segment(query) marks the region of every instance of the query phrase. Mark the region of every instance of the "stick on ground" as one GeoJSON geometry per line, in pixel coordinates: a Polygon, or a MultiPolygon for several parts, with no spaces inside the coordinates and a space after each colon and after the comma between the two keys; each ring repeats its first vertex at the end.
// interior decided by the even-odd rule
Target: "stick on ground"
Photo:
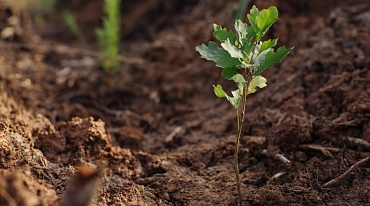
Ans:
{"type": "Polygon", "coordinates": [[[343,174],[332,180],[331,180],[323,185],[321,186],[323,187],[327,187],[332,185],[340,181],[353,170],[359,165],[369,160],[370,158],[370,156],[367,157],[359,161],[353,165],[345,172],[343,174]]]}

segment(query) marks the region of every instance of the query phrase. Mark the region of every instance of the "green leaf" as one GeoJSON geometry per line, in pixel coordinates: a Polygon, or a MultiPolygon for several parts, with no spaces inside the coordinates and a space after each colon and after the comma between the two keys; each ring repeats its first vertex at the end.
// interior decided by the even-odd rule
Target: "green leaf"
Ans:
{"type": "Polygon", "coordinates": [[[221,48],[219,48],[217,44],[214,42],[210,41],[208,45],[202,44],[196,47],[196,51],[198,51],[201,55],[201,57],[215,62],[216,66],[224,68],[227,67],[239,67],[242,65],[239,59],[231,57],[229,53],[225,49],[221,48]]]}
{"type": "Polygon", "coordinates": [[[251,42],[247,44],[245,44],[243,45],[241,49],[246,57],[247,57],[246,60],[249,61],[252,55],[252,53],[255,47],[255,43],[251,42]]]}
{"type": "Polygon", "coordinates": [[[235,108],[239,106],[240,103],[242,98],[241,94],[241,90],[239,89],[235,90],[231,92],[233,96],[232,97],[227,95],[225,91],[223,90],[222,86],[218,84],[219,85],[215,86],[213,84],[214,90],[214,92],[217,97],[222,98],[227,98],[227,99],[230,103],[230,104],[234,106],[235,108]]]}
{"type": "Polygon", "coordinates": [[[263,42],[259,50],[259,52],[261,52],[265,50],[276,46],[277,44],[278,39],[272,39],[274,40],[269,39],[269,40],[263,42]]]}
{"type": "Polygon", "coordinates": [[[247,17],[250,23],[252,28],[256,31],[257,27],[257,19],[256,19],[259,13],[259,10],[258,9],[254,4],[250,11],[250,14],[247,14],[247,17]]]}
{"type": "Polygon", "coordinates": [[[265,62],[265,58],[268,52],[269,52],[273,49],[270,48],[268,49],[267,49],[258,54],[253,60],[253,70],[256,71],[258,70],[261,64],[265,62]]]}
{"type": "Polygon", "coordinates": [[[246,38],[248,29],[248,25],[244,23],[239,19],[236,19],[234,25],[235,31],[237,32],[238,36],[239,43],[242,45],[245,43],[246,38]]]}
{"type": "Polygon", "coordinates": [[[231,80],[234,76],[238,74],[238,73],[235,67],[231,67],[233,68],[224,68],[221,73],[221,75],[224,79],[231,80]]]}
{"type": "Polygon", "coordinates": [[[238,34],[238,39],[240,44],[243,46],[246,44],[249,44],[255,35],[255,32],[253,28],[249,26],[245,23],[243,23],[240,19],[236,19],[234,24],[235,30],[238,34]]]}
{"type": "Polygon", "coordinates": [[[253,27],[251,25],[249,28],[248,26],[247,33],[247,34],[245,38],[246,38],[246,40],[248,43],[252,41],[252,40],[256,35],[256,33],[253,27]]]}
{"type": "Polygon", "coordinates": [[[234,82],[239,83],[246,83],[246,82],[245,78],[241,74],[237,72],[236,68],[235,67],[233,68],[225,68],[223,69],[221,74],[224,79],[230,80],[234,80],[234,82]]]}
{"type": "Polygon", "coordinates": [[[227,96],[226,92],[222,89],[222,86],[218,84],[219,85],[215,86],[213,84],[214,90],[214,92],[217,97],[221,98],[225,98],[227,96]]]}
{"type": "Polygon", "coordinates": [[[278,12],[276,7],[274,6],[269,7],[268,9],[264,9],[260,11],[259,12],[255,5],[254,5],[250,11],[250,14],[247,15],[250,22],[255,32],[256,36],[256,39],[257,43],[261,39],[273,23],[277,20],[278,16],[278,12]]]}
{"type": "Polygon", "coordinates": [[[237,47],[231,43],[229,39],[228,39],[223,43],[221,43],[221,46],[232,56],[230,57],[237,58],[241,58],[239,59],[243,58],[243,54],[241,50],[237,47]]]}
{"type": "Polygon", "coordinates": [[[242,75],[238,73],[239,74],[234,75],[231,79],[235,81],[233,82],[240,83],[246,83],[246,81],[244,77],[242,76],[244,75],[242,75]]]}
{"type": "Polygon", "coordinates": [[[257,87],[262,88],[267,86],[266,81],[266,80],[263,76],[257,75],[259,76],[254,76],[249,84],[248,89],[248,94],[255,93],[257,91],[256,88],[257,87]]]}
{"type": "Polygon", "coordinates": [[[258,70],[256,73],[256,75],[258,75],[262,73],[265,69],[269,68],[278,63],[282,61],[282,60],[294,47],[286,49],[285,46],[281,46],[283,47],[279,47],[276,53],[271,50],[266,54],[265,58],[265,62],[259,66],[258,70]]]}
{"type": "Polygon", "coordinates": [[[232,93],[233,97],[226,96],[226,97],[231,104],[236,108],[238,107],[240,103],[242,98],[240,94],[241,94],[239,89],[237,90],[232,91],[232,93]]]}
{"type": "Polygon", "coordinates": [[[214,30],[213,34],[215,38],[221,42],[223,42],[227,40],[228,38],[231,42],[235,42],[236,40],[232,31],[231,30],[227,31],[227,29],[220,26],[216,24],[213,24],[214,28],[214,30]]]}

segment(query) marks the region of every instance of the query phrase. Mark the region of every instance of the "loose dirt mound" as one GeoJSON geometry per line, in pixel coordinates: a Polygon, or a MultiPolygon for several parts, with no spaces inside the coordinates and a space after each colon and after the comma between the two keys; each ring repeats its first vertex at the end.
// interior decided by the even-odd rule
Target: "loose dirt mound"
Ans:
{"type": "MultiPolygon", "coordinates": [[[[290,1],[278,2],[272,1],[254,2],[260,9],[276,4],[280,13],[279,20],[269,32],[269,38],[279,37],[279,44],[295,47],[294,51],[277,67],[266,72],[268,86],[248,99],[247,117],[239,155],[241,176],[243,184],[241,197],[236,196],[233,166],[234,134],[236,130],[232,108],[226,103],[214,97],[211,85],[220,82],[219,69],[209,62],[200,59],[194,47],[211,39],[213,22],[230,27],[232,23],[231,10],[237,1],[197,0],[185,1],[147,0],[139,3],[123,1],[122,46],[126,59],[119,74],[113,78],[96,66],[94,58],[69,47],[77,44],[58,19],[57,14],[49,14],[47,23],[41,26],[32,23],[32,13],[17,10],[0,3],[0,33],[6,31],[0,43],[0,205],[57,205],[62,197],[64,206],[77,201],[89,202],[87,194],[98,193],[92,203],[99,205],[359,205],[370,205],[370,16],[370,5],[367,0],[339,1],[290,1]],[[277,159],[276,154],[283,154],[290,162],[285,164],[277,159]]],[[[72,12],[83,27],[90,45],[94,45],[94,29],[100,26],[102,1],[91,1],[85,4],[74,1],[57,1],[58,8],[72,12]]],[[[221,82],[228,88],[234,85],[221,82]]]]}

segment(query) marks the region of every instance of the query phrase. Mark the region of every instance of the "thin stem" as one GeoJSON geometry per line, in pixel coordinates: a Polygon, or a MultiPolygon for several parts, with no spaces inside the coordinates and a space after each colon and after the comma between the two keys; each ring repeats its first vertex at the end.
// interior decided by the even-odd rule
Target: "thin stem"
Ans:
{"type": "Polygon", "coordinates": [[[249,89],[249,85],[252,78],[252,74],[246,74],[246,75],[245,79],[247,80],[246,87],[244,87],[244,89],[242,99],[243,99],[242,104],[242,110],[241,125],[243,126],[244,121],[245,117],[246,109],[246,98],[248,94],[249,89]]]}
{"type": "Polygon", "coordinates": [[[237,135],[238,134],[240,129],[241,129],[240,126],[241,128],[239,113],[239,108],[236,108],[236,112],[237,126],[237,133],[238,131],[237,135]]]}
{"type": "Polygon", "coordinates": [[[243,125],[245,117],[246,105],[246,97],[248,93],[248,90],[249,82],[247,82],[247,87],[244,88],[243,95],[242,97],[244,101],[241,103],[243,103],[242,106],[242,112],[241,123],[242,121],[241,125],[243,125]]]}
{"type": "Polygon", "coordinates": [[[237,134],[235,146],[234,157],[235,171],[237,183],[237,189],[238,195],[241,195],[241,184],[239,172],[239,159],[238,161],[239,148],[240,140],[242,132],[244,121],[246,110],[246,97],[248,94],[249,83],[250,83],[252,76],[252,74],[249,74],[245,76],[247,81],[246,86],[243,90],[242,99],[242,111],[240,116],[239,112],[239,108],[236,108],[237,129],[237,134]]]}
{"type": "Polygon", "coordinates": [[[236,108],[237,127],[237,136],[235,146],[234,156],[235,170],[236,177],[237,183],[237,189],[238,195],[241,195],[241,185],[239,171],[238,158],[239,148],[239,144],[241,135],[242,127],[241,119],[239,114],[239,110],[240,109],[236,108]]]}

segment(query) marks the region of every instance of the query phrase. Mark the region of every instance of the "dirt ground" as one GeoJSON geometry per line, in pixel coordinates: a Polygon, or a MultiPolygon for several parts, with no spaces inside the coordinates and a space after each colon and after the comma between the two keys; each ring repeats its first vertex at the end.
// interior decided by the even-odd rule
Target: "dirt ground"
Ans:
{"type": "Polygon", "coordinates": [[[212,85],[220,83],[231,89],[235,86],[220,79],[220,68],[200,58],[194,47],[212,39],[212,22],[231,28],[232,24],[231,11],[238,1],[214,0],[150,0],[136,1],[124,0],[122,4],[122,21],[121,50],[125,58],[117,75],[109,75],[96,65],[96,56],[86,51],[96,50],[95,29],[101,26],[103,0],[61,0],[56,2],[56,11],[41,13],[39,8],[24,10],[10,7],[0,0],[0,205],[85,205],[91,194],[96,193],[92,205],[294,205],[370,205],[370,4],[369,0],[329,1],[310,0],[296,1],[251,1],[260,9],[276,5],[279,11],[279,20],[268,33],[268,38],[279,38],[279,44],[295,48],[282,63],[266,72],[267,87],[249,97],[247,104],[247,116],[239,154],[242,185],[242,195],[237,197],[233,162],[233,155],[236,127],[233,109],[227,102],[214,97],[212,85]],[[60,20],[61,11],[68,11],[74,14],[88,42],[83,46],[60,20]],[[284,155],[291,163],[285,164],[276,158],[277,153],[284,155]]]}

